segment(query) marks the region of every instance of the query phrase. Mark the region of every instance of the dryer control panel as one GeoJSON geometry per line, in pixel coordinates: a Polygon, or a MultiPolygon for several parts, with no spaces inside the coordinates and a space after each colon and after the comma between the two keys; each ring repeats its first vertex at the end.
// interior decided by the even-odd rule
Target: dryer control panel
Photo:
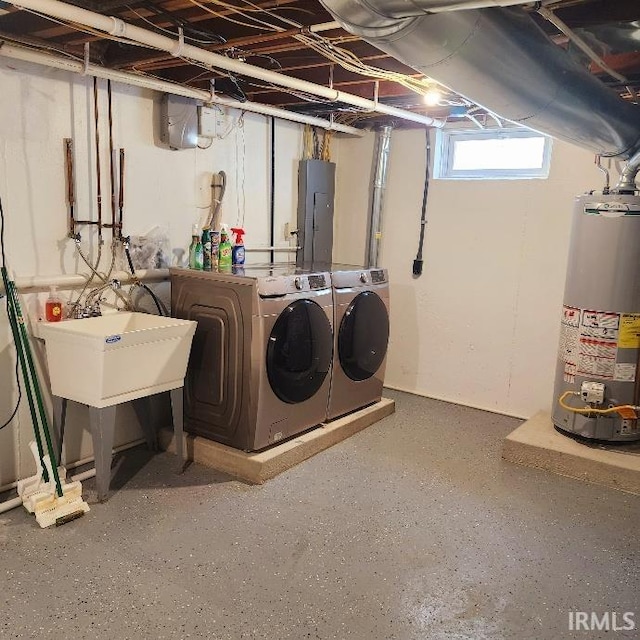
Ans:
{"type": "Polygon", "coordinates": [[[311,274],[279,275],[258,278],[258,292],[261,297],[272,297],[281,296],[294,293],[301,293],[326,289],[330,288],[330,278],[328,273],[311,274]]]}

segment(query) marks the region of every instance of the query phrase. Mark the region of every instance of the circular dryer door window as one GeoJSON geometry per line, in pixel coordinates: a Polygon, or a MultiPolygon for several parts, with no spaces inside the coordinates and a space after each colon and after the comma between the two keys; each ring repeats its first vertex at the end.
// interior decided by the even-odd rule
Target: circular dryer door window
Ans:
{"type": "Polygon", "coordinates": [[[338,337],[338,352],[341,365],[347,376],[353,380],[358,381],[366,380],[375,374],[382,364],[386,354],[389,335],[389,321],[387,309],[380,297],[373,292],[367,291],[356,296],[347,309],[340,325],[338,337]]]}
{"type": "Polygon", "coordinates": [[[277,319],[270,335],[267,350],[267,373],[272,390],[282,401],[292,404],[302,402],[312,397],[321,387],[329,371],[332,359],[332,331],[330,323],[323,309],[316,303],[310,300],[298,300],[287,306],[277,319]]]}

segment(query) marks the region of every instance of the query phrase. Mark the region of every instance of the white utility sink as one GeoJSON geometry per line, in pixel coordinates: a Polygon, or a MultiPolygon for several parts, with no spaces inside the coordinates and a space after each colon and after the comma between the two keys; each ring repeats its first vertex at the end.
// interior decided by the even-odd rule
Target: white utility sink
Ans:
{"type": "Polygon", "coordinates": [[[39,323],[38,334],[45,342],[52,391],[53,395],[100,408],[173,389],[183,386],[192,339],[197,322],[135,312],[120,312],[93,318],[63,321],[56,323],[39,323]]]}

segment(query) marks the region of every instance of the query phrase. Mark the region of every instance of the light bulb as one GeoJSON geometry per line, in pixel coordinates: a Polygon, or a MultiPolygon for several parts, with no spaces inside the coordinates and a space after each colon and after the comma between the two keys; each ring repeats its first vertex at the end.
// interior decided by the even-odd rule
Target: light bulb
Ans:
{"type": "Polygon", "coordinates": [[[440,90],[436,88],[429,88],[423,96],[423,100],[426,105],[432,107],[438,105],[442,99],[442,94],[440,90]]]}

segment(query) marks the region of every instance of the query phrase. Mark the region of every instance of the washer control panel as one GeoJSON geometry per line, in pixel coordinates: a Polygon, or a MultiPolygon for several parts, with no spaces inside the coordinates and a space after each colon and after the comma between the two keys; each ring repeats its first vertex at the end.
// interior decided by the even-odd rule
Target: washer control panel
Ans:
{"type": "Polygon", "coordinates": [[[327,281],[326,274],[315,274],[308,276],[308,280],[310,289],[314,290],[327,288],[329,286],[327,281]]]}
{"type": "Polygon", "coordinates": [[[372,283],[376,284],[386,282],[386,275],[384,270],[380,269],[373,269],[370,271],[372,283]]]}

